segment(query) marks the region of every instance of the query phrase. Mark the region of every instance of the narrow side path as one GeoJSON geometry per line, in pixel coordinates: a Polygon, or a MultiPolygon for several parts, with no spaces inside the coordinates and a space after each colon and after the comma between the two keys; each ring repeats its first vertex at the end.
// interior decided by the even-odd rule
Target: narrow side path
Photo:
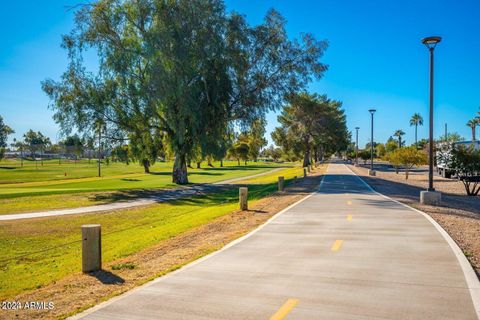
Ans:
{"type": "Polygon", "coordinates": [[[480,289],[478,282],[468,281],[454,252],[446,240],[431,222],[419,213],[374,192],[342,164],[331,164],[319,191],[280,213],[257,231],[218,252],[123,295],[77,315],[74,319],[297,319],[399,319],[437,320],[442,319],[478,320],[478,313],[472,300],[471,291],[480,289]]]}
{"type": "Polygon", "coordinates": [[[132,200],[119,201],[106,204],[97,205],[67,209],[62,209],[45,211],[22,213],[0,215],[0,221],[24,219],[55,216],[77,214],[95,213],[105,211],[124,209],[141,206],[162,202],[189,197],[200,194],[214,191],[214,190],[223,186],[232,184],[236,182],[261,176],[273,173],[285,168],[275,168],[275,169],[257,174],[217,182],[209,184],[197,184],[190,186],[162,190],[152,196],[139,198],[132,200]]]}

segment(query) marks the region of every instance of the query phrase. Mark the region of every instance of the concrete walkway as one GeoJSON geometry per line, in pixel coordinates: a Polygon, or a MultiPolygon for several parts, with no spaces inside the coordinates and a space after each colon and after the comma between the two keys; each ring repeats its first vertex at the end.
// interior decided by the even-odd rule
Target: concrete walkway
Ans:
{"type": "Polygon", "coordinates": [[[133,200],[121,201],[105,204],[67,209],[63,209],[35,212],[0,215],[0,221],[36,218],[65,215],[95,213],[123,209],[141,206],[184,198],[213,191],[217,188],[223,185],[228,185],[237,182],[273,173],[285,168],[277,168],[261,173],[217,182],[209,184],[198,184],[191,186],[162,190],[152,196],[139,198],[133,200]]]}
{"type": "Polygon", "coordinates": [[[443,319],[479,319],[473,301],[478,305],[479,282],[457,247],[451,245],[433,223],[420,213],[375,193],[359,178],[341,164],[331,164],[319,191],[281,213],[257,231],[216,253],[186,267],[95,307],[75,317],[85,319],[163,319],[340,319],[349,320],[400,319],[438,320],[443,319]]]}

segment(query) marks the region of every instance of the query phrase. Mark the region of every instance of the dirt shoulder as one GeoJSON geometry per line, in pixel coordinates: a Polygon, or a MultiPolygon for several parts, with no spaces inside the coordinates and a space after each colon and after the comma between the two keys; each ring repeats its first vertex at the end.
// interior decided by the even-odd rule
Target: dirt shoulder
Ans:
{"type": "Polygon", "coordinates": [[[12,300],[21,302],[34,301],[53,302],[55,307],[50,310],[20,310],[12,311],[0,310],[0,319],[52,319],[63,318],[88,308],[174,270],[207,254],[217,250],[266,222],[272,216],[315,190],[319,184],[326,166],[317,169],[307,178],[298,179],[295,183],[288,185],[285,193],[275,193],[258,201],[247,211],[236,211],[175,237],[161,242],[154,246],[122,259],[104,265],[104,270],[89,274],[77,273],[37,290],[17,296],[12,300]]]}
{"type": "Polygon", "coordinates": [[[435,189],[442,192],[442,205],[437,207],[435,206],[421,205],[419,202],[420,191],[425,190],[428,185],[428,175],[419,173],[411,175],[408,180],[405,180],[405,174],[401,173],[377,171],[377,177],[368,176],[367,168],[359,167],[355,167],[349,164],[349,168],[364,179],[372,188],[381,193],[392,198],[422,211],[428,214],[444,228],[461,249],[472,265],[480,279],[480,197],[475,197],[467,196],[460,181],[435,177],[434,182],[435,189]]]}

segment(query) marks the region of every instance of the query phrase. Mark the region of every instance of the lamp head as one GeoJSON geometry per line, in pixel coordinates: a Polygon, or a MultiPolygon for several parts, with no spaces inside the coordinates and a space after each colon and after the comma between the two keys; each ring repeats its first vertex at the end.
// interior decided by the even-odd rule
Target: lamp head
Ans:
{"type": "Polygon", "coordinates": [[[434,49],[439,42],[440,42],[442,38],[439,36],[431,36],[422,39],[422,43],[430,49],[434,49]]]}
{"type": "Polygon", "coordinates": [[[361,129],[359,127],[355,127],[356,131],[357,130],[361,129]]]}
{"type": "Polygon", "coordinates": [[[376,111],[376,109],[372,109],[368,110],[371,114],[374,114],[376,111]]]}

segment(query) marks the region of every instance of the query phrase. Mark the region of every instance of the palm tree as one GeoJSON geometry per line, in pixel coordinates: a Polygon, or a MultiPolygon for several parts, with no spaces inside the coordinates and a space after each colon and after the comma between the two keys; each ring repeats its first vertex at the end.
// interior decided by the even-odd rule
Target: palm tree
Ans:
{"type": "Polygon", "coordinates": [[[410,126],[415,126],[415,146],[418,147],[417,133],[418,125],[423,126],[423,117],[418,113],[416,113],[411,117],[410,122],[410,126]]]}
{"type": "Polygon", "coordinates": [[[466,123],[467,126],[471,128],[472,132],[472,141],[475,141],[476,139],[476,128],[479,124],[480,126],[480,118],[477,117],[470,120],[466,123]]]}
{"type": "Polygon", "coordinates": [[[402,136],[405,135],[405,132],[404,132],[400,129],[396,131],[395,132],[393,135],[398,138],[398,147],[401,148],[402,146],[402,136]]]}

